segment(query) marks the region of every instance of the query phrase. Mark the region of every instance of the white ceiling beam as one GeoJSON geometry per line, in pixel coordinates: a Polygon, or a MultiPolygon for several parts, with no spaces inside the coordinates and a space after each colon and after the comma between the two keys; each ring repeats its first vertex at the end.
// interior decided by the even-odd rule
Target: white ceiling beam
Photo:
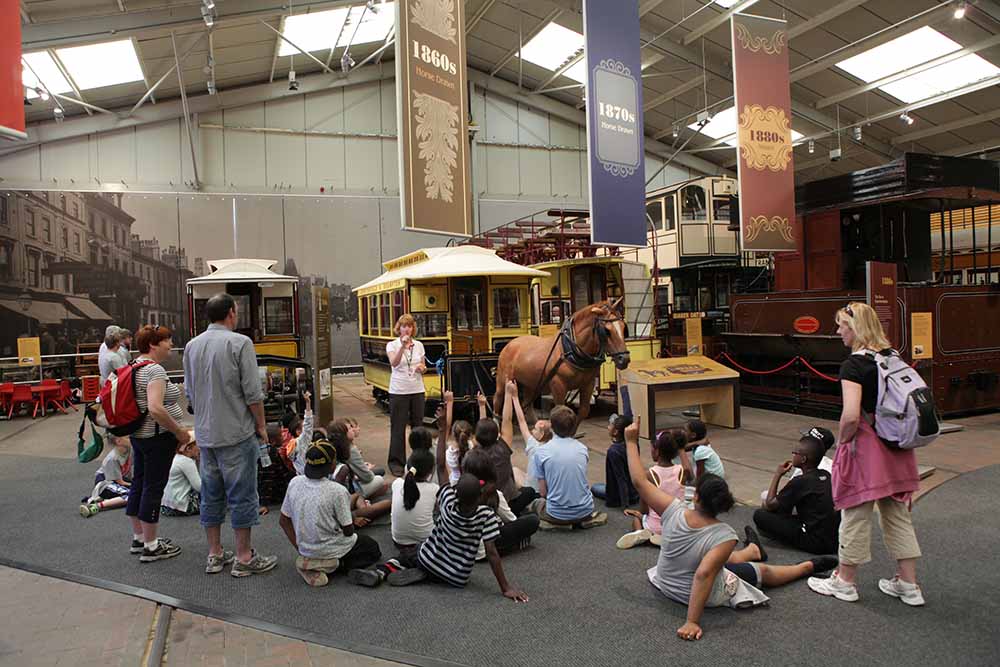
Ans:
{"type": "Polygon", "coordinates": [[[82,94],[76,83],[54,49],[50,49],[46,51],[56,66],[75,94],[78,100],[82,102],[87,115],[92,115],[93,113],[87,101],[82,94]]]}
{"type": "Polygon", "coordinates": [[[563,9],[556,9],[551,12],[544,18],[530,31],[523,35],[522,43],[506,52],[504,56],[497,62],[491,70],[490,75],[493,76],[502,69],[515,57],[519,54],[524,43],[528,42],[532,39],[552,21],[563,13],[563,9]]]}
{"type": "Polygon", "coordinates": [[[466,34],[472,33],[472,31],[484,17],[493,6],[497,0],[485,0],[476,11],[468,19],[466,25],[466,34]]]}
{"type": "Polygon", "coordinates": [[[755,4],[758,0],[741,0],[733,6],[712,18],[693,30],[684,37],[682,42],[685,46],[689,46],[700,38],[728,21],[735,14],[741,12],[746,9],[755,4]]]}
{"type": "Polygon", "coordinates": [[[660,106],[667,101],[679,96],[702,85],[704,80],[703,77],[696,77],[671,89],[644,103],[643,108],[645,112],[652,110],[660,106]]]}
{"type": "Polygon", "coordinates": [[[1000,110],[996,110],[985,114],[978,114],[950,122],[929,127],[916,131],[899,135],[891,139],[891,143],[895,145],[900,145],[937,135],[968,127],[990,122],[1000,119],[1000,110]]]}
{"type": "MultiPolygon", "coordinates": [[[[90,43],[139,35],[151,30],[177,29],[205,24],[200,9],[201,3],[186,3],[145,11],[133,10],[126,13],[91,17],[76,17],[22,26],[22,47],[25,52],[49,48],[59,48],[82,43],[90,43]]],[[[275,17],[287,14],[287,0],[241,0],[217,4],[216,26],[238,19],[275,17]]],[[[308,9],[318,11],[359,4],[359,0],[327,0],[311,2],[303,0],[295,2],[296,11],[308,9]]]]}
{"type": "Polygon", "coordinates": [[[1000,139],[993,138],[972,144],[965,145],[944,151],[941,154],[948,156],[961,157],[990,152],[1000,149],[1000,139]]]}
{"type": "Polygon", "coordinates": [[[950,0],[932,7],[844,46],[791,70],[790,75],[790,82],[794,83],[814,74],[827,69],[839,62],[845,60],[925,26],[929,25],[953,11],[950,0]]]}
{"type": "Polygon", "coordinates": [[[871,82],[819,100],[815,105],[818,109],[825,108],[856,96],[873,90],[913,75],[991,47],[1000,45],[1000,35],[995,35],[969,46],[881,78],[871,82]]]}

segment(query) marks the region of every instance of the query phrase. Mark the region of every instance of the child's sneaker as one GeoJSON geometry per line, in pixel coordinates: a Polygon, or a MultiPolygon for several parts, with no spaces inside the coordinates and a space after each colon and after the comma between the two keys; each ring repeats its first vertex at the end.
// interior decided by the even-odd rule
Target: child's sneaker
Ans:
{"type": "Polygon", "coordinates": [[[85,518],[88,518],[95,515],[99,512],[99,506],[95,503],[85,503],[80,505],[79,511],[81,516],[85,518]]]}
{"type": "Polygon", "coordinates": [[[917,584],[903,581],[897,575],[891,579],[880,579],[878,583],[879,589],[884,593],[892,597],[898,598],[904,603],[910,606],[923,606],[925,603],[921,589],[917,584]]]}
{"type": "Polygon", "coordinates": [[[580,528],[587,529],[594,527],[606,525],[607,523],[608,517],[607,513],[595,511],[591,516],[578,524],[580,528]]]}
{"type": "Polygon", "coordinates": [[[630,549],[641,544],[649,542],[652,536],[652,532],[646,529],[641,529],[629,532],[624,535],[617,541],[616,546],[619,549],[630,549]]]}
{"type": "Polygon", "coordinates": [[[827,596],[832,596],[843,601],[853,602],[858,600],[859,596],[855,585],[844,581],[835,572],[827,578],[813,577],[809,577],[807,581],[809,588],[818,593],[827,596]]]}
{"type": "Polygon", "coordinates": [[[390,586],[405,586],[423,581],[427,578],[426,574],[420,567],[410,567],[388,574],[387,581],[390,586]]]}
{"type": "Polygon", "coordinates": [[[251,560],[244,564],[237,560],[234,561],[230,572],[231,576],[239,578],[246,577],[255,574],[260,574],[274,569],[277,563],[277,556],[262,556],[253,550],[251,560]]]}
{"type": "Polygon", "coordinates": [[[659,533],[652,533],[650,538],[650,542],[653,546],[660,547],[662,544],[662,535],[659,533]]]}
{"type": "Polygon", "coordinates": [[[219,573],[225,568],[223,567],[230,564],[236,559],[233,551],[224,550],[221,555],[207,555],[205,572],[209,574],[219,573]]]}
{"type": "Polygon", "coordinates": [[[380,585],[385,577],[383,573],[374,569],[353,569],[348,572],[348,579],[350,583],[357,585],[368,587],[376,587],[380,585]]]}
{"type": "Polygon", "coordinates": [[[151,550],[144,547],[142,554],[139,560],[144,563],[168,559],[177,556],[181,551],[180,547],[162,539],[157,541],[156,548],[151,550]]]}

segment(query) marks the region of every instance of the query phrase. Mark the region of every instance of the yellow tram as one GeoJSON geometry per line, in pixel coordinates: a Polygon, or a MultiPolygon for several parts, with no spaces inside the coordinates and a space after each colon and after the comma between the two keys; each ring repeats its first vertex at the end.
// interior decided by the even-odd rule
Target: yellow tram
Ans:
{"type": "Polygon", "coordinates": [[[207,262],[212,273],[187,280],[187,292],[190,336],[193,337],[207,329],[208,323],[203,311],[204,305],[211,296],[224,291],[235,298],[238,312],[237,331],[246,335],[253,340],[257,354],[296,359],[302,359],[298,297],[298,277],[275,273],[271,269],[276,260],[239,258],[211,260],[207,262]]]}
{"type": "Polygon", "coordinates": [[[424,248],[384,263],[385,273],[355,289],[359,304],[361,352],[365,381],[378,399],[388,395],[390,371],[386,350],[386,344],[395,337],[391,329],[403,313],[410,312],[417,322],[417,338],[424,344],[428,369],[423,377],[427,399],[440,399],[443,386],[449,388],[461,399],[474,397],[477,390],[491,396],[496,388],[493,372],[500,349],[512,339],[532,332],[529,290],[532,280],[547,278],[545,271],[516,264],[500,258],[491,250],[469,245],[450,247],[424,248]],[[442,359],[440,376],[434,367],[442,359]]]}
{"type": "MultiPolygon", "coordinates": [[[[623,314],[627,325],[626,342],[632,362],[656,358],[659,346],[652,330],[653,304],[649,270],[643,263],[623,260],[622,256],[592,256],[555,260],[532,264],[531,268],[545,271],[548,276],[532,279],[531,288],[533,333],[543,337],[556,335],[565,317],[585,306],[609,298],[613,300],[623,297],[623,314]]],[[[609,357],[601,368],[599,390],[610,390],[615,383],[616,373],[613,361],[609,357]]]]}

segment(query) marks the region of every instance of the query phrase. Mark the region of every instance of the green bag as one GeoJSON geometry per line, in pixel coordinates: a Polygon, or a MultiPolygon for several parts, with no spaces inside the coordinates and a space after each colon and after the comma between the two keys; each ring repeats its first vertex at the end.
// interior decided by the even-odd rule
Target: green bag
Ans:
{"type": "Polygon", "coordinates": [[[104,439],[91,421],[91,444],[85,446],[84,433],[87,425],[90,420],[90,406],[87,406],[84,411],[84,416],[78,434],[77,455],[79,463],[88,463],[94,460],[102,453],[104,446],[104,439]]]}

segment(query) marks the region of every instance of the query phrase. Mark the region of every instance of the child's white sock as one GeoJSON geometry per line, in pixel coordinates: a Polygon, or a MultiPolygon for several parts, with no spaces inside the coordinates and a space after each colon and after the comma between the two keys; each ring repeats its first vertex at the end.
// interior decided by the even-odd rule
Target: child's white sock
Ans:
{"type": "Polygon", "coordinates": [[[143,535],[141,534],[133,534],[133,541],[139,542],[143,542],[143,535]]]}
{"type": "Polygon", "coordinates": [[[145,542],[144,545],[146,549],[150,551],[154,551],[157,548],[158,544],[158,539],[155,539],[151,542],[145,542]]]}

